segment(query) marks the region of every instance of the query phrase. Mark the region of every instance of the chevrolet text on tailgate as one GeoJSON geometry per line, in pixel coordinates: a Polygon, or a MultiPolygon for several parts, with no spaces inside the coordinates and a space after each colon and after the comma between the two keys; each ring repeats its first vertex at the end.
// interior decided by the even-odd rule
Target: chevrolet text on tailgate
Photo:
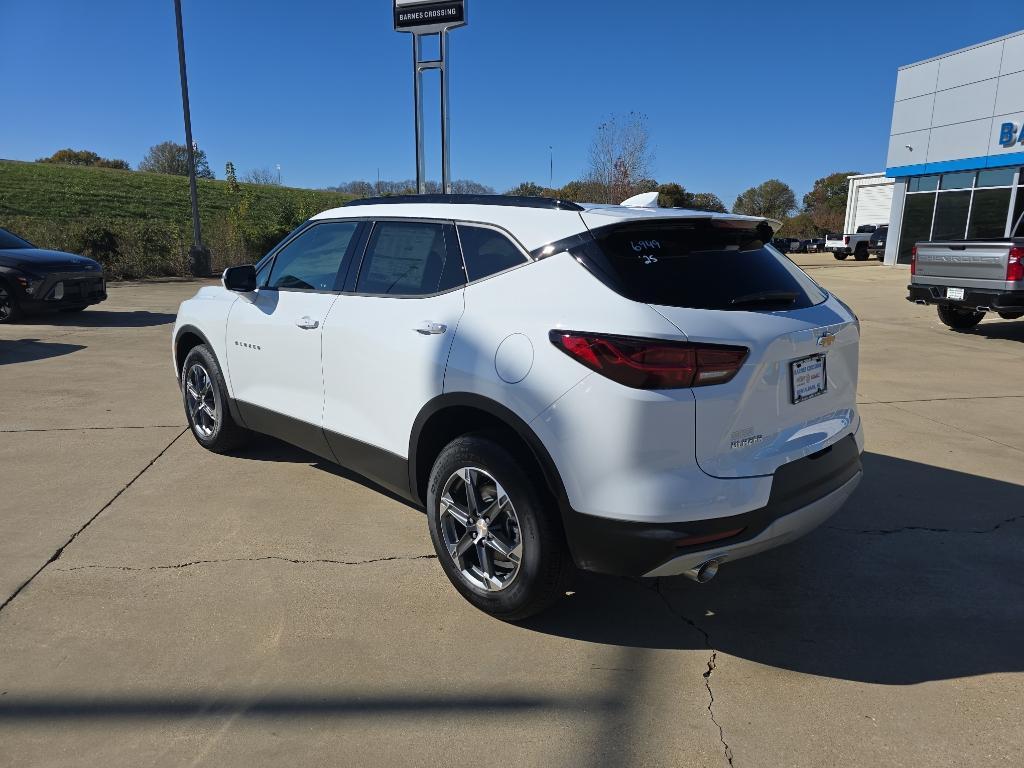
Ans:
{"type": "Polygon", "coordinates": [[[721,565],[789,542],[813,529],[841,507],[861,479],[862,426],[855,403],[860,326],[854,313],[769,244],[777,223],[751,217],[652,207],[648,195],[619,206],[584,205],[541,198],[429,195],[363,200],[321,214],[297,229],[258,264],[225,270],[222,287],[206,287],[181,305],[173,337],[173,359],[189,424],[198,443],[215,452],[233,451],[251,431],[273,435],[353,470],[426,510],[429,534],[441,567],[456,589],[472,604],[504,620],[523,620],[564,595],[576,568],[633,576],[686,575],[700,583],[713,577],[721,565]]]}
{"type": "MultiPolygon", "coordinates": [[[[988,312],[994,312],[1004,319],[1011,320],[1024,317],[1024,236],[990,240],[957,240],[916,243],[912,252],[911,263],[911,282],[908,288],[908,300],[920,304],[935,304],[942,323],[955,330],[966,330],[977,326],[988,312]]],[[[1012,231],[1019,233],[1024,225],[1024,213],[1012,231]]]]}

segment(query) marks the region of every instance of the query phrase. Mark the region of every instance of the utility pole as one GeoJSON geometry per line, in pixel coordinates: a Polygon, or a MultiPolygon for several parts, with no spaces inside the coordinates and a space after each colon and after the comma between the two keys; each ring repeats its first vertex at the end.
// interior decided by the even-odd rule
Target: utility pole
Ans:
{"type": "Polygon", "coordinates": [[[281,174],[281,166],[279,162],[277,165],[276,163],[277,177],[277,182],[278,186],[281,186],[282,181],[281,174]]]}
{"type": "Polygon", "coordinates": [[[189,171],[189,179],[194,242],[190,252],[190,269],[194,276],[208,276],[210,272],[209,251],[203,246],[198,204],[195,159],[195,147],[192,136],[182,19],[181,0],[174,0],[176,23],[178,52],[187,156],[189,171]]]}
{"type": "Polygon", "coordinates": [[[549,189],[553,189],[553,146],[549,146],[550,159],[549,172],[549,189]]]}

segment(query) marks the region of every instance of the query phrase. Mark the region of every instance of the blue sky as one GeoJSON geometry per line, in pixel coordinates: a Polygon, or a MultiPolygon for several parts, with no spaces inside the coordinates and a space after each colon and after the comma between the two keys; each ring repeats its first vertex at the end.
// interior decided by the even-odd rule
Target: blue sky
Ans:
{"type": "MultiPolygon", "coordinates": [[[[548,146],[554,146],[556,185],[582,175],[594,127],[609,113],[646,113],[655,148],[654,177],[720,195],[729,205],[740,191],[769,177],[782,178],[802,196],[817,177],[836,170],[876,171],[884,167],[896,67],[1014,31],[1022,25],[1012,14],[957,0],[863,2],[685,2],[681,0],[470,0],[471,26],[452,32],[452,124],[453,176],[480,180],[502,190],[524,180],[548,181],[548,146]]],[[[183,0],[195,138],[206,151],[219,179],[229,159],[242,171],[281,164],[286,185],[318,187],[358,178],[407,178],[414,175],[410,38],[391,29],[391,0],[183,0]]],[[[0,158],[31,160],[63,147],[85,148],[137,164],[149,146],[165,139],[183,140],[172,0],[0,0],[0,104],[0,158]]],[[[431,176],[439,176],[438,152],[429,152],[431,176]]],[[[428,147],[436,146],[438,131],[428,132],[428,147]]]]}

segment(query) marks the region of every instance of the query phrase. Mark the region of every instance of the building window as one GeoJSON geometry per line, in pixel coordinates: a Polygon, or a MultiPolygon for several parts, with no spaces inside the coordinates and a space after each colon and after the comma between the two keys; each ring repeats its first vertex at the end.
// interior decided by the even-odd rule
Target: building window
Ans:
{"type": "Polygon", "coordinates": [[[908,179],[897,259],[897,263],[909,263],[911,251],[915,242],[930,240],[1001,238],[1005,236],[1011,204],[1015,207],[1011,225],[1024,213],[1024,186],[1019,187],[1015,197],[1013,187],[1018,178],[1018,168],[1000,168],[917,177],[908,179]]]}
{"type": "Polygon", "coordinates": [[[910,264],[911,251],[915,243],[930,239],[930,234],[935,204],[936,193],[907,194],[905,202],[903,220],[901,228],[899,248],[897,258],[897,263],[904,264],[910,264]]]}
{"type": "Polygon", "coordinates": [[[982,189],[974,192],[967,235],[967,239],[981,239],[1002,238],[1005,234],[1007,215],[1009,208],[1012,190],[1008,188],[982,189]]]}

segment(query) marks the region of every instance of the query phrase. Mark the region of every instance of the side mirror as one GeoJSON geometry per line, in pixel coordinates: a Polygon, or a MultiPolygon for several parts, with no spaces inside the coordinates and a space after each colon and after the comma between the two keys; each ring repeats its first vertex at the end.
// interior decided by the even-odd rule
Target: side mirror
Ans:
{"type": "Polygon", "coordinates": [[[238,292],[251,292],[256,290],[257,284],[256,271],[254,265],[244,265],[242,266],[230,267],[225,270],[222,277],[222,282],[225,288],[231,291],[238,292]]]}

